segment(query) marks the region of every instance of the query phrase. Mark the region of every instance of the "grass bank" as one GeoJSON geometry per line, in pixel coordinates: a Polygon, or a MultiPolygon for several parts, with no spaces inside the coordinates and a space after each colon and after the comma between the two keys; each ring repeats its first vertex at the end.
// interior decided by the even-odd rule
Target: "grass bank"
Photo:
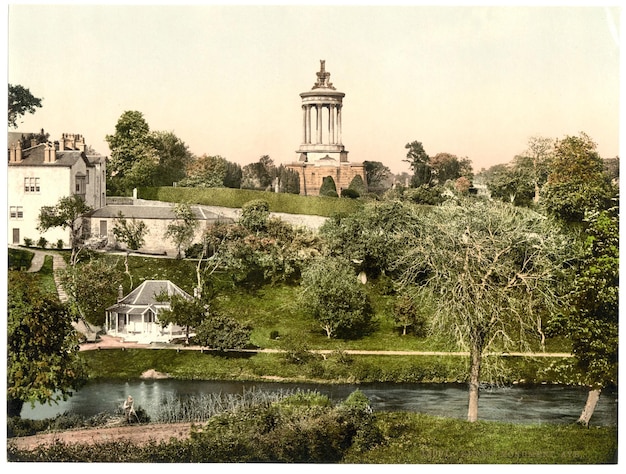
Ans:
{"type": "Polygon", "coordinates": [[[242,189],[220,188],[193,188],[171,187],[143,187],[138,189],[138,197],[142,199],[179,203],[183,202],[202,205],[235,208],[240,208],[247,202],[258,199],[263,199],[269,203],[270,211],[283,213],[321,216],[328,217],[338,213],[347,214],[358,211],[363,205],[363,201],[354,199],[311,196],[303,196],[286,193],[277,193],[242,189]]]}
{"type": "Polygon", "coordinates": [[[408,464],[600,464],[617,463],[617,427],[595,427],[587,429],[572,425],[528,425],[497,422],[481,422],[471,423],[461,420],[435,417],[416,413],[376,413],[376,421],[385,436],[385,442],[365,452],[350,452],[343,458],[343,463],[408,464]]]}
{"type": "MultiPolygon", "coordinates": [[[[172,378],[186,380],[218,380],[347,383],[385,382],[400,383],[444,383],[467,382],[467,358],[456,356],[410,356],[364,355],[353,356],[341,351],[334,352],[324,356],[303,351],[291,350],[284,353],[231,353],[221,354],[207,351],[164,349],[109,349],[97,351],[84,351],[79,354],[88,366],[90,379],[116,379],[120,380],[137,379],[144,372],[150,369],[169,374],[172,378]]],[[[521,381],[532,385],[551,381],[553,371],[552,364],[564,364],[544,359],[512,357],[502,359],[502,368],[496,381],[503,383],[515,383],[521,381]]]]}

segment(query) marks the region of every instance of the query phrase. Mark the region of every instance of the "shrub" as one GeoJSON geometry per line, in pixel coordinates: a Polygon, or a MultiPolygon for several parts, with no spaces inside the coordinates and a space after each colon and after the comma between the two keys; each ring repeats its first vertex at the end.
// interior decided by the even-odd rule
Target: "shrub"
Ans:
{"type": "Polygon", "coordinates": [[[359,197],[361,197],[360,196],[359,192],[353,189],[348,188],[346,189],[342,189],[341,193],[341,197],[355,199],[359,197]]]}
{"type": "Polygon", "coordinates": [[[319,196],[332,197],[338,197],[336,186],[334,179],[330,175],[323,178],[322,184],[319,191],[319,196]]]}
{"type": "Polygon", "coordinates": [[[37,242],[37,246],[44,249],[47,247],[48,243],[47,239],[43,238],[45,237],[40,237],[37,242]]]}
{"type": "Polygon", "coordinates": [[[24,238],[24,245],[27,247],[32,247],[34,243],[33,239],[29,238],[24,238]]]}
{"type": "Polygon", "coordinates": [[[58,239],[56,243],[56,249],[61,250],[64,248],[64,243],[62,239],[58,239]]]}

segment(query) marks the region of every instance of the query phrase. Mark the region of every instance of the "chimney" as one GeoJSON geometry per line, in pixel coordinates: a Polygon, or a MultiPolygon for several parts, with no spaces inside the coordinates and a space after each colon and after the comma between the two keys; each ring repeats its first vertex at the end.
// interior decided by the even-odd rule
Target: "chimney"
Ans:
{"type": "Polygon", "coordinates": [[[22,160],[22,150],[21,143],[19,140],[16,145],[16,149],[15,160],[16,163],[20,163],[22,160]]]}
{"type": "Polygon", "coordinates": [[[51,163],[54,163],[56,160],[56,147],[53,145],[55,144],[50,143],[49,154],[49,158],[51,163]]]}
{"type": "Polygon", "coordinates": [[[16,151],[15,144],[12,144],[9,149],[9,162],[11,163],[15,162],[16,156],[16,151]]]}
{"type": "Polygon", "coordinates": [[[118,288],[118,295],[117,302],[120,302],[123,298],[124,297],[123,292],[123,288],[121,284],[120,284],[118,288]]]}
{"type": "Polygon", "coordinates": [[[30,141],[30,147],[34,147],[37,146],[37,140],[35,138],[31,138],[30,141]]]}
{"type": "Polygon", "coordinates": [[[44,147],[44,163],[50,163],[50,147],[48,143],[46,143],[44,147]]]}

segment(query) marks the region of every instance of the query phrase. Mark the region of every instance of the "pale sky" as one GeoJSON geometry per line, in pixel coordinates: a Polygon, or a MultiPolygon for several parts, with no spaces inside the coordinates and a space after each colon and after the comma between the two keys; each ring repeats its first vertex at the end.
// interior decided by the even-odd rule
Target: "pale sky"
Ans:
{"type": "Polygon", "coordinates": [[[99,153],[110,155],[104,136],[114,133],[116,122],[124,111],[140,110],[152,130],[175,132],[195,155],[220,155],[243,166],[267,154],[278,164],[296,161],[302,134],[301,92],[311,90],[322,58],[335,88],[346,94],[343,103],[343,140],[350,162],[381,161],[395,173],[407,171],[405,143],[420,140],[429,156],[444,152],[471,159],[475,171],[499,163],[507,163],[526,149],[530,136],[560,138],[585,132],[597,143],[600,155],[607,158],[619,155],[619,127],[620,9],[616,7],[560,6],[427,7],[418,5],[384,6],[368,5],[275,6],[159,5],[155,6],[35,5],[19,3],[8,6],[8,83],[22,85],[44,101],[35,114],[23,117],[17,132],[46,131],[56,140],[63,132],[80,133],[99,153]]]}

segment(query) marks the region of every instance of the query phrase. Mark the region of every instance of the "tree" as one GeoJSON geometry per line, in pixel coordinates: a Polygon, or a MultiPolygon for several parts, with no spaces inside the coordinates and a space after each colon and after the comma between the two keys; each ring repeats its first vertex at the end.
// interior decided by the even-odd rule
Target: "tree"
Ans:
{"type": "Polygon", "coordinates": [[[73,195],[72,196],[60,198],[56,206],[42,206],[38,218],[38,230],[45,232],[51,228],[58,227],[70,230],[70,244],[71,250],[70,265],[76,264],[82,240],[82,220],[84,216],[93,210],[79,195],[73,195]]]}
{"type": "Polygon", "coordinates": [[[602,389],[609,384],[617,384],[618,368],[619,268],[619,211],[615,208],[605,211],[590,213],[586,220],[587,228],[584,252],[576,270],[573,290],[568,298],[568,325],[576,367],[581,375],[580,382],[590,387],[587,401],[578,421],[581,425],[588,426],[602,389]]]}
{"type": "Polygon", "coordinates": [[[20,141],[22,149],[30,148],[34,143],[35,145],[49,143],[49,133],[46,133],[43,128],[39,133],[29,133],[22,136],[20,141]]]}
{"type": "Polygon", "coordinates": [[[17,123],[18,119],[28,113],[32,114],[36,112],[36,108],[41,108],[41,99],[36,97],[31,93],[29,89],[22,86],[9,84],[8,87],[8,124],[9,128],[17,128],[17,123]]]}
{"type": "Polygon", "coordinates": [[[189,345],[190,334],[190,330],[199,326],[206,317],[208,310],[208,305],[198,298],[187,298],[180,295],[170,295],[164,294],[157,296],[157,301],[169,301],[170,305],[169,309],[162,310],[159,314],[159,322],[164,328],[170,323],[185,327],[185,343],[189,345]]]}
{"type": "Polygon", "coordinates": [[[128,257],[131,250],[137,250],[145,244],[145,237],[149,232],[148,228],[144,221],[137,222],[134,217],[129,223],[121,211],[119,211],[112,231],[117,241],[126,244],[127,247],[125,257],[125,270],[130,279],[130,287],[132,290],[133,284],[132,274],[130,272],[128,262],[128,257]]]}
{"type": "Polygon", "coordinates": [[[554,140],[544,137],[535,136],[530,138],[528,144],[528,148],[524,156],[528,157],[532,163],[532,181],[534,189],[534,196],[533,201],[536,205],[540,201],[541,193],[541,189],[547,180],[553,155],[554,145],[554,140]]]}
{"type": "Polygon", "coordinates": [[[177,258],[182,258],[181,249],[188,247],[193,240],[198,223],[189,204],[185,203],[178,203],[174,207],[175,220],[167,226],[165,234],[165,239],[171,239],[175,245],[177,250],[177,258]]]}
{"type": "Polygon", "coordinates": [[[227,316],[216,314],[209,314],[196,329],[195,342],[199,345],[223,352],[227,350],[240,350],[245,348],[250,342],[251,329],[240,323],[235,319],[227,316]]]}
{"type": "Polygon", "coordinates": [[[439,153],[430,158],[428,164],[431,171],[431,182],[434,184],[444,185],[447,181],[454,181],[460,177],[464,177],[470,181],[473,176],[471,162],[467,157],[461,160],[455,155],[448,153],[439,153]]]}
{"type": "Polygon", "coordinates": [[[363,163],[366,175],[366,181],[370,190],[374,192],[384,190],[384,182],[391,177],[391,170],[381,162],[375,161],[364,161],[363,163]]]}
{"type": "Polygon", "coordinates": [[[427,324],[427,317],[432,308],[432,296],[426,288],[422,287],[418,287],[414,294],[407,292],[400,294],[395,301],[393,308],[393,315],[395,323],[403,329],[403,335],[407,335],[407,329],[412,328],[413,333],[419,336],[423,336],[426,330],[427,324]]]}
{"type": "Polygon", "coordinates": [[[383,273],[391,274],[396,261],[403,253],[406,247],[408,239],[416,232],[417,225],[417,218],[413,207],[398,201],[373,201],[365,204],[360,212],[345,216],[337,215],[327,220],[318,231],[325,241],[330,257],[341,257],[349,261],[358,262],[358,271],[365,271],[368,277],[376,277],[383,273]]]}
{"type": "MultiPolygon", "coordinates": [[[[187,164],[186,171],[186,177],[179,182],[179,186],[208,188],[215,187],[224,187],[229,169],[229,164],[226,159],[218,155],[214,156],[202,155],[201,157],[193,159],[187,164]]],[[[231,173],[233,172],[231,167],[231,173]]]]}
{"type": "Polygon", "coordinates": [[[107,185],[118,191],[126,192],[136,186],[144,184],[146,180],[151,181],[156,173],[156,169],[158,165],[158,159],[155,154],[151,141],[150,128],[140,111],[125,111],[119,118],[113,135],[106,135],[106,140],[111,151],[111,157],[106,169],[110,177],[107,181],[107,185]]]}
{"type": "Polygon", "coordinates": [[[8,312],[7,337],[7,400],[8,416],[19,416],[24,402],[49,403],[67,399],[72,393],[83,385],[87,378],[85,365],[78,356],[79,346],[78,335],[71,325],[72,320],[66,308],[54,293],[45,293],[38,289],[38,284],[33,275],[9,271],[7,308],[8,312]]]}
{"type": "Polygon", "coordinates": [[[281,164],[278,169],[279,188],[279,192],[283,193],[300,194],[300,178],[298,172],[294,170],[286,168],[285,166],[281,164]]]}
{"type": "Polygon", "coordinates": [[[358,282],[355,272],[351,265],[344,260],[336,258],[320,258],[315,260],[304,270],[301,285],[300,301],[304,310],[316,320],[329,338],[334,337],[350,338],[359,336],[367,329],[373,312],[367,295],[362,284],[358,282]]]}
{"type": "Polygon", "coordinates": [[[154,131],[151,135],[151,143],[158,160],[157,171],[151,186],[170,186],[186,177],[185,170],[187,165],[191,160],[191,155],[186,144],[172,132],[154,131]]]}
{"type": "Polygon", "coordinates": [[[272,159],[267,154],[260,157],[259,162],[252,163],[243,167],[242,172],[242,188],[251,189],[267,190],[271,187],[274,179],[277,175],[277,171],[272,159]]]}
{"type": "Polygon", "coordinates": [[[120,272],[113,266],[102,260],[96,259],[83,263],[78,263],[74,266],[69,266],[58,271],[60,282],[69,299],[69,308],[74,319],[80,319],[97,326],[103,326],[105,317],[105,309],[116,302],[117,290],[122,280],[120,272]]]}
{"type": "Polygon", "coordinates": [[[421,142],[414,141],[405,145],[405,149],[408,149],[406,157],[403,161],[408,162],[413,173],[411,184],[412,187],[418,187],[425,184],[429,184],[431,179],[431,169],[429,165],[430,159],[425,151],[421,142]]]}
{"type": "Polygon", "coordinates": [[[554,281],[565,258],[558,253],[568,245],[556,226],[548,219],[534,212],[504,204],[476,202],[471,204],[440,206],[422,215],[420,231],[399,263],[403,270],[402,287],[407,288],[426,285],[437,297],[433,326],[444,334],[454,335],[457,344],[470,352],[469,378],[468,421],[476,421],[478,417],[478,401],[483,355],[486,350],[506,351],[512,348],[523,350],[529,341],[539,339],[542,314],[555,306],[558,300],[554,290],[554,281]]]}
{"type": "Polygon", "coordinates": [[[557,141],[551,167],[551,171],[544,192],[543,203],[549,213],[567,222],[581,222],[586,211],[607,209],[612,205],[611,201],[616,195],[616,189],[611,185],[610,180],[605,171],[604,162],[596,151],[596,145],[589,136],[581,132],[580,136],[567,136],[564,140],[557,141]]]}

